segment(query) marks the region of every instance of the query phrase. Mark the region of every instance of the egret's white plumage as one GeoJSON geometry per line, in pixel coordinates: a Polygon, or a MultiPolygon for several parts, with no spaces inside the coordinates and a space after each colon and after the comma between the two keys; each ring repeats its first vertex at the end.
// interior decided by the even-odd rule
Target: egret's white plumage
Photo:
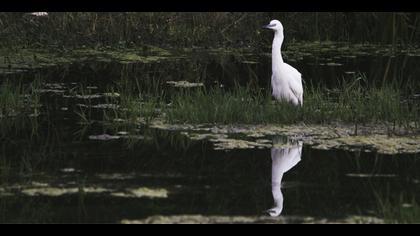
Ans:
{"type": "Polygon", "coordinates": [[[274,31],[275,33],[272,46],[272,73],[271,82],[273,91],[273,95],[277,100],[290,102],[296,105],[303,105],[303,90],[301,73],[291,66],[283,61],[281,51],[281,47],[284,39],[283,28],[282,24],[277,20],[272,20],[269,25],[264,27],[274,31]]]}
{"type": "Polygon", "coordinates": [[[266,211],[271,215],[269,216],[279,216],[283,209],[283,204],[284,198],[281,189],[281,185],[283,174],[288,171],[297,164],[301,160],[302,148],[302,142],[298,142],[298,143],[290,146],[282,148],[274,147],[271,149],[272,169],[272,193],[274,201],[274,207],[266,211]]]}

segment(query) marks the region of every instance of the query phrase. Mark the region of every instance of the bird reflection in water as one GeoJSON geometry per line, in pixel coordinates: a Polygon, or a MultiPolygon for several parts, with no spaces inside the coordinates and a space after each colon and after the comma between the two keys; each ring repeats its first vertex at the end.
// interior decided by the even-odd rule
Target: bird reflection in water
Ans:
{"type": "Polygon", "coordinates": [[[301,160],[302,148],[303,145],[302,142],[290,143],[285,144],[279,139],[275,139],[273,142],[273,146],[271,150],[272,168],[272,179],[271,183],[272,189],[272,193],[274,201],[274,206],[266,212],[271,216],[275,217],[280,215],[283,209],[283,194],[281,190],[281,185],[283,174],[290,170],[292,168],[301,160]]]}

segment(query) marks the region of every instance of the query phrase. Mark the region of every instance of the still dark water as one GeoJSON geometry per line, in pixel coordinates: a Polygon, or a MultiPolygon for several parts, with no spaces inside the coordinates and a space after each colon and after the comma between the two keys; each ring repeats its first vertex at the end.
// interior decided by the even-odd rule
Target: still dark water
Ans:
{"type": "MultiPolygon", "coordinates": [[[[256,83],[263,88],[267,88],[270,77],[270,58],[262,55],[239,55],[199,52],[175,60],[141,64],[121,64],[117,62],[89,62],[51,68],[7,76],[24,81],[31,81],[37,76],[43,76],[46,89],[56,90],[42,94],[42,115],[37,119],[37,131],[31,131],[31,125],[2,139],[0,146],[0,222],[103,222],[118,223],[124,220],[143,220],[156,216],[199,215],[203,217],[245,216],[256,222],[274,222],[278,219],[299,221],[308,218],[329,222],[342,221],[353,216],[398,217],[402,214],[385,214],[391,212],[419,211],[415,203],[420,200],[420,155],[382,155],[372,152],[352,152],[340,150],[316,150],[304,144],[296,144],[289,149],[273,148],[269,149],[213,150],[211,142],[190,140],[176,131],[156,130],[141,126],[136,127],[137,142],[130,142],[124,139],[92,140],[92,135],[116,135],[115,131],[97,122],[90,126],[84,126],[75,112],[79,104],[101,104],[99,100],[66,96],[70,90],[83,86],[92,94],[103,92],[112,85],[118,85],[122,76],[139,82],[140,88],[149,89],[159,88],[167,81],[185,80],[230,88],[236,83],[256,83]],[[274,212],[281,216],[270,217],[265,210],[275,207],[274,212]]],[[[333,64],[325,65],[326,58],[307,57],[290,63],[304,73],[306,82],[323,84],[334,88],[336,78],[350,76],[357,72],[365,73],[374,82],[382,83],[385,71],[376,69],[384,67],[392,60],[387,76],[391,79],[397,75],[408,80],[420,75],[419,67],[412,66],[420,62],[418,57],[397,56],[393,58],[377,56],[342,57],[338,54],[333,64]]],[[[95,117],[100,120],[100,109],[95,117]]],[[[270,137],[276,140],[280,137],[270,137]]]]}

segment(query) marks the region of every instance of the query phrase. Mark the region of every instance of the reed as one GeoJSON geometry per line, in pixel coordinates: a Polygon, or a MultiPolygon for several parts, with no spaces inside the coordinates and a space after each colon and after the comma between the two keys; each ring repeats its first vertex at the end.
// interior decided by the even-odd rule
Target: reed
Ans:
{"type": "Polygon", "coordinates": [[[254,48],[265,47],[269,42],[268,35],[260,27],[274,18],[280,19],[287,28],[287,40],[320,41],[328,40],[337,41],[362,42],[402,44],[411,44],[419,41],[419,13],[389,12],[271,12],[267,13],[257,12],[197,12],[183,12],[179,13],[161,12],[51,12],[47,18],[34,18],[19,12],[2,12],[0,16],[0,45],[10,47],[15,45],[34,47],[44,47],[60,49],[75,47],[79,47],[83,45],[96,48],[104,46],[124,47],[139,46],[147,44],[163,47],[189,47],[193,46],[218,47],[239,47],[250,46],[254,48]]]}
{"type": "Polygon", "coordinates": [[[180,95],[175,95],[172,100],[172,105],[166,112],[168,121],[172,123],[231,123],[235,124],[240,123],[263,124],[272,123],[276,124],[307,123],[320,123],[341,122],[358,124],[373,123],[383,123],[410,126],[410,121],[418,124],[419,116],[418,105],[414,106],[404,102],[400,90],[392,87],[374,88],[366,88],[356,82],[350,84],[344,84],[334,93],[317,88],[307,88],[304,93],[304,107],[294,107],[289,104],[274,102],[269,93],[255,92],[249,88],[239,87],[229,92],[225,92],[218,88],[206,90],[200,90],[180,95]]]}
{"type": "Polygon", "coordinates": [[[32,134],[36,133],[38,125],[37,118],[40,114],[40,98],[39,93],[35,92],[38,90],[40,84],[37,79],[26,87],[19,83],[14,83],[6,79],[0,86],[0,138],[6,138],[13,133],[13,134],[17,134],[19,131],[24,130],[28,127],[32,127],[30,129],[32,134]]]}

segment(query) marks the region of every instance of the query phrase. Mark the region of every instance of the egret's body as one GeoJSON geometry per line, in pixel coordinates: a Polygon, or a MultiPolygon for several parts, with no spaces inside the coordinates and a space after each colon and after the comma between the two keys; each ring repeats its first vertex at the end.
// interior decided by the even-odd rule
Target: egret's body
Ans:
{"type": "Polygon", "coordinates": [[[291,66],[283,61],[281,50],[282,44],[284,39],[283,28],[282,24],[277,20],[272,20],[269,25],[265,26],[266,28],[271,29],[275,32],[272,47],[272,75],[271,79],[272,91],[273,89],[272,95],[279,101],[285,101],[293,103],[295,105],[303,105],[303,90],[301,73],[291,66]]]}

